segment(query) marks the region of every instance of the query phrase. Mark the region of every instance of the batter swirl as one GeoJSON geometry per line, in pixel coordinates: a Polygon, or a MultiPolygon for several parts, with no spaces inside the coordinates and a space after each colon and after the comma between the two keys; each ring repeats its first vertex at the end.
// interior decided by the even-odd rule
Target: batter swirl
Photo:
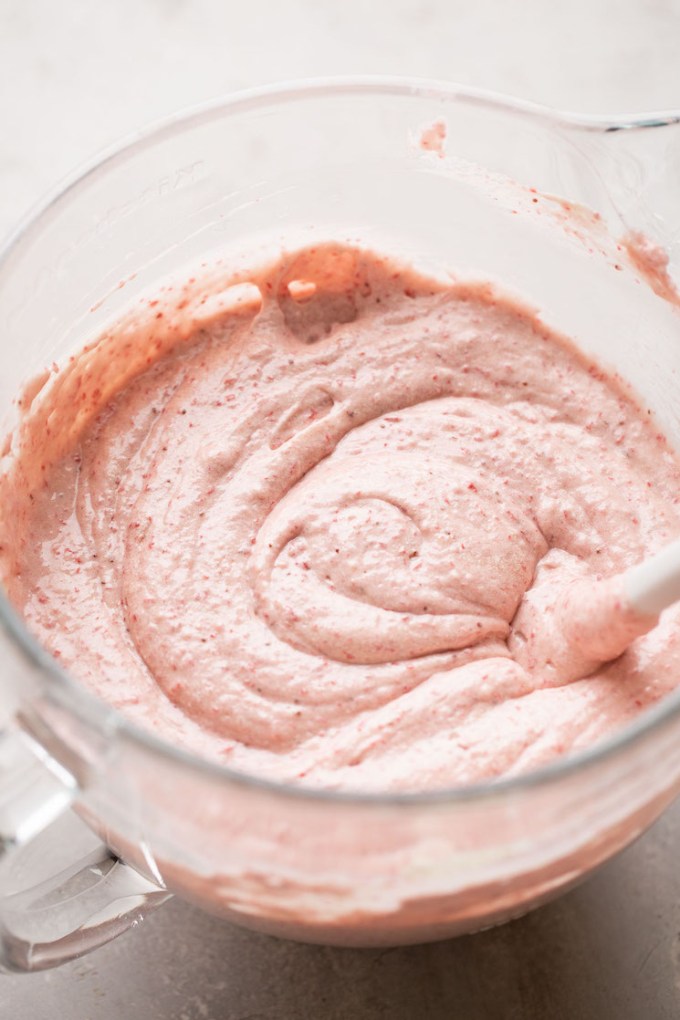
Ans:
{"type": "Polygon", "coordinates": [[[612,575],[680,533],[678,462],[632,397],[526,309],[483,286],[429,279],[375,254],[338,244],[301,251],[248,276],[249,285],[218,298],[149,308],[135,325],[113,331],[64,370],[28,408],[4,487],[3,560],[7,589],[32,629],[74,675],[128,714],[175,742],[259,774],[316,784],[377,789],[439,787],[525,769],[597,738],[670,690],[677,677],[678,614],[669,611],[658,628],[597,674],[567,685],[529,672],[513,658],[524,637],[514,620],[526,593],[548,611],[555,591],[576,577],[612,575]]]}

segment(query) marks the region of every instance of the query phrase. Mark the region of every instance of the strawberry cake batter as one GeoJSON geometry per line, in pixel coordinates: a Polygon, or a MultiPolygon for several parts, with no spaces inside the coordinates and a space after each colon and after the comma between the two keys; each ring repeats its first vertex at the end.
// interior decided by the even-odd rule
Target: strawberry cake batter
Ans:
{"type": "Polygon", "coordinates": [[[594,742],[673,689],[680,674],[680,620],[674,609],[615,661],[552,668],[549,625],[539,666],[527,652],[537,628],[552,620],[555,644],[560,645],[559,621],[550,617],[566,590],[587,592],[588,582],[615,575],[680,534],[680,464],[648,414],[624,388],[524,307],[487,285],[433,279],[372,251],[332,243],[295,252],[222,282],[197,279],[160,291],[65,366],[27,387],[2,482],[1,556],[5,587],[30,629],[72,675],[136,721],[169,741],[251,773],[308,785],[361,790],[432,789],[517,773],[594,742]]]}

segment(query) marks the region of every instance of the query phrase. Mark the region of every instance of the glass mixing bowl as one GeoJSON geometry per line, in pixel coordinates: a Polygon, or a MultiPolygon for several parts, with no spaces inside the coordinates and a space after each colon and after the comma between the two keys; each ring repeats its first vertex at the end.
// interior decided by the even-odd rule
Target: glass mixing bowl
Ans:
{"type": "MultiPolygon", "coordinates": [[[[16,396],[27,379],[82,347],[143,290],[198,259],[210,260],[226,249],[251,249],[258,239],[353,237],[473,276],[490,277],[534,305],[546,321],[631,382],[679,449],[680,320],[658,266],[621,240],[639,230],[677,259],[680,252],[680,114],[614,119],[583,119],[444,84],[401,80],[355,79],[300,84],[246,93],[178,117],[133,140],[60,189],[7,243],[0,264],[0,409],[4,434],[17,421],[16,396]]],[[[526,775],[444,791],[390,795],[323,792],[262,781],[192,756],[139,729],[65,675],[1,598],[2,712],[0,815],[0,956],[6,968],[32,970],[59,963],[104,942],[174,893],[238,923],[296,939],[346,945],[388,945],[437,939],[501,922],[564,890],[624,846],[652,822],[680,789],[680,691],[598,745],[526,775]]]]}

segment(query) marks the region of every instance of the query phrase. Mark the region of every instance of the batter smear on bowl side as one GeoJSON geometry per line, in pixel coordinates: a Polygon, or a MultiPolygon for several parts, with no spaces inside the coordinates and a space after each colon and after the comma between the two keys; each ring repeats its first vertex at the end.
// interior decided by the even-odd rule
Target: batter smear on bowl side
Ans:
{"type": "Polygon", "coordinates": [[[548,614],[566,587],[579,580],[611,577],[680,535],[680,462],[629,391],[523,306],[487,285],[433,279],[379,254],[339,243],[290,253],[215,290],[194,280],[145,303],[23,399],[22,421],[13,438],[2,483],[2,570],[8,594],[30,629],[72,675],[129,716],[173,743],[258,775],[318,786],[369,790],[434,789],[523,771],[593,742],[669,692],[679,677],[679,613],[674,607],[618,660],[567,681],[547,665],[533,671],[524,653],[533,619],[548,614]]]}

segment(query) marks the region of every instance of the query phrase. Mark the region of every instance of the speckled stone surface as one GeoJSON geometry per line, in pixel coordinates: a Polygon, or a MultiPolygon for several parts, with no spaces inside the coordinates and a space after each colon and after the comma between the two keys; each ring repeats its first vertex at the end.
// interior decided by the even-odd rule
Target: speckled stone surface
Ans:
{"type": "MultiPolygon", "coordinates": [[[[676,0],[577,0],[558,6],[539,0],[478,0],[472,5],[456,0],[287,0],[252,0],[243,6],[211,0],[123,0],[97,5],[81,0],[0,0],[0,234],[11,228],[31,204],[82,161],[157,117],[233,89],[287,78],[339,73],[388,73],[447,78],[585,112],[615,112],[680,107],[680,3],[676,0]]],[[[578,889],[525,918],[490,932],[429,946],[373,951],[312,948],[243,932],[177,901],[170,902],[137,929],[84,960],[38,976],[0,978],[0,1016],[9,1020],[205,1020],[445,1020],[662,1020],[680,1017],[680,804],[676,804],[641,840],[578,889]]]]}

